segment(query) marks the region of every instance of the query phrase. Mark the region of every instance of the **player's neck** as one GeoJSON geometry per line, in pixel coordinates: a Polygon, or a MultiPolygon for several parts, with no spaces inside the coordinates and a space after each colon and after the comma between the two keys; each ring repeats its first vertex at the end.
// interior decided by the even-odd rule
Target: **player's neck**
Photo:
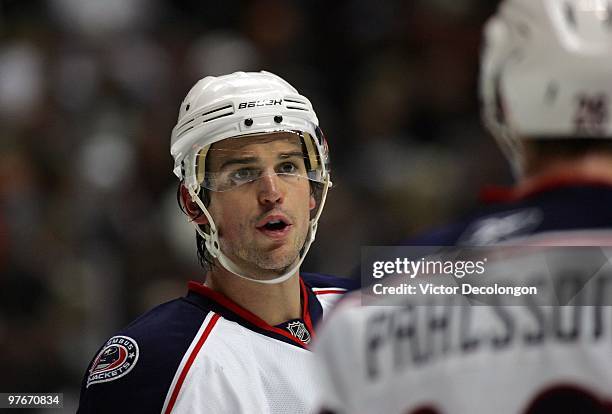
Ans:
{"type": "Polygon", "coordinates": [[[612,186],[612,155],[606,154],[592,154],[582,158],[573,160],[568,160],[562,159],[540,164],[535,164],[528,166],[526,175],[519,184],[522,187],[529,187],[546,180],[558,177],[564,177],[577,180],[610,183],[612,186]]]}
{"type": "Polygon", "coordinates": [[[264,284],[246,280],[235,275],[217,264],[207,276],[206,286],[224,295],[237,304],[256,315],[270,325],[276,325],[291,319],[301,318],[300,286],[298,272],[286,281],[276,284],[264,284]]]}

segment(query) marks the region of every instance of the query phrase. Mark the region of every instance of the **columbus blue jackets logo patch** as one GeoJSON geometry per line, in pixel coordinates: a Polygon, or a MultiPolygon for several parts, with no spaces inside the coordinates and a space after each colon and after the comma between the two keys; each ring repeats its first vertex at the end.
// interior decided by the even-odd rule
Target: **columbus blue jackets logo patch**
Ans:
{"type": "Polygon", "coordinates": [[[93,384],[112,381],[122,377],[129,373],[136,364],[139,356],[139,349],[135,340],[126,336],[115,336],[110,338],[94,360],[89,371],[86,388],[93,384]]]}
{"type": "Polygon", "coordinates": [[[294,336],[302,342],[306,344],[310,343],[311,337],[309,331],[301,321],[297,321],[291,322],[287,325],[287,328],[291,333],[294,336]]]}

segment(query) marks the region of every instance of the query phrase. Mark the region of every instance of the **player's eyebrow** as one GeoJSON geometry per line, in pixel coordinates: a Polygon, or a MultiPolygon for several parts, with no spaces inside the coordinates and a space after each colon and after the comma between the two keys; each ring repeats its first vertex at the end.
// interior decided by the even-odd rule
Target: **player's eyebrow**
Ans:
{"type": "Polygon", "coordinates": [[[260,158],[252,156],[246,156],[248,157],[234,158],[230,158],[223,162],[219,168],[219,172],[220,171],[232,165],[243,165],[250,164],[255,162],[260,158]]]}
{"type": "Polygon", "coordinates": [[[295,150],[297,151],[295,151],[283,153],[278,154],[278,158],[283,159],[295,157],[300,158],[304,157],[302,151],[295,150]]]}

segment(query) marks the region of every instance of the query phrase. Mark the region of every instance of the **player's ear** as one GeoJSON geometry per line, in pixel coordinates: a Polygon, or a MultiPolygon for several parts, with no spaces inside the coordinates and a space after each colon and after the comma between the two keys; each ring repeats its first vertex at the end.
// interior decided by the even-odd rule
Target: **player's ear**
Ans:
{"type": "Polygon", "coordinates": [[[180,187],[180,192],[181,204],[185,213],[189,216],[191,220],[199,224],[209,224],[205,214],[201,210],[197,203],[193,200],[189,192],[185,186],[182,183],[180,187]]]}
{"type": "Polygon", "coordinates": [[[313,195],[310,196],[309,205],[309,210],[311,210],[315,208],[316,206],[316,201],[313,195]]]}

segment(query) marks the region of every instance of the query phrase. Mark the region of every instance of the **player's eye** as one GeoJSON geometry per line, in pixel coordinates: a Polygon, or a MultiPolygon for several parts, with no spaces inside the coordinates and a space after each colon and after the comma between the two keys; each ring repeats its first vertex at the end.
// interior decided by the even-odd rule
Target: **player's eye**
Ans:
{"type": "Polygon", "coordinates": [[[292,162],[285,162],[281,164],[280,164],[277,170],[278,173],[285,174],[296,174],[298,171],[298,167],[292,162]]]}
{"type": "Polygon", "coordinates": [[[241,168],[230,173],[229,178],[234,185],[238,185],[246,183],[254,180],[258,178],[259,174],[258,170],[253,168],[241,168]]]}

